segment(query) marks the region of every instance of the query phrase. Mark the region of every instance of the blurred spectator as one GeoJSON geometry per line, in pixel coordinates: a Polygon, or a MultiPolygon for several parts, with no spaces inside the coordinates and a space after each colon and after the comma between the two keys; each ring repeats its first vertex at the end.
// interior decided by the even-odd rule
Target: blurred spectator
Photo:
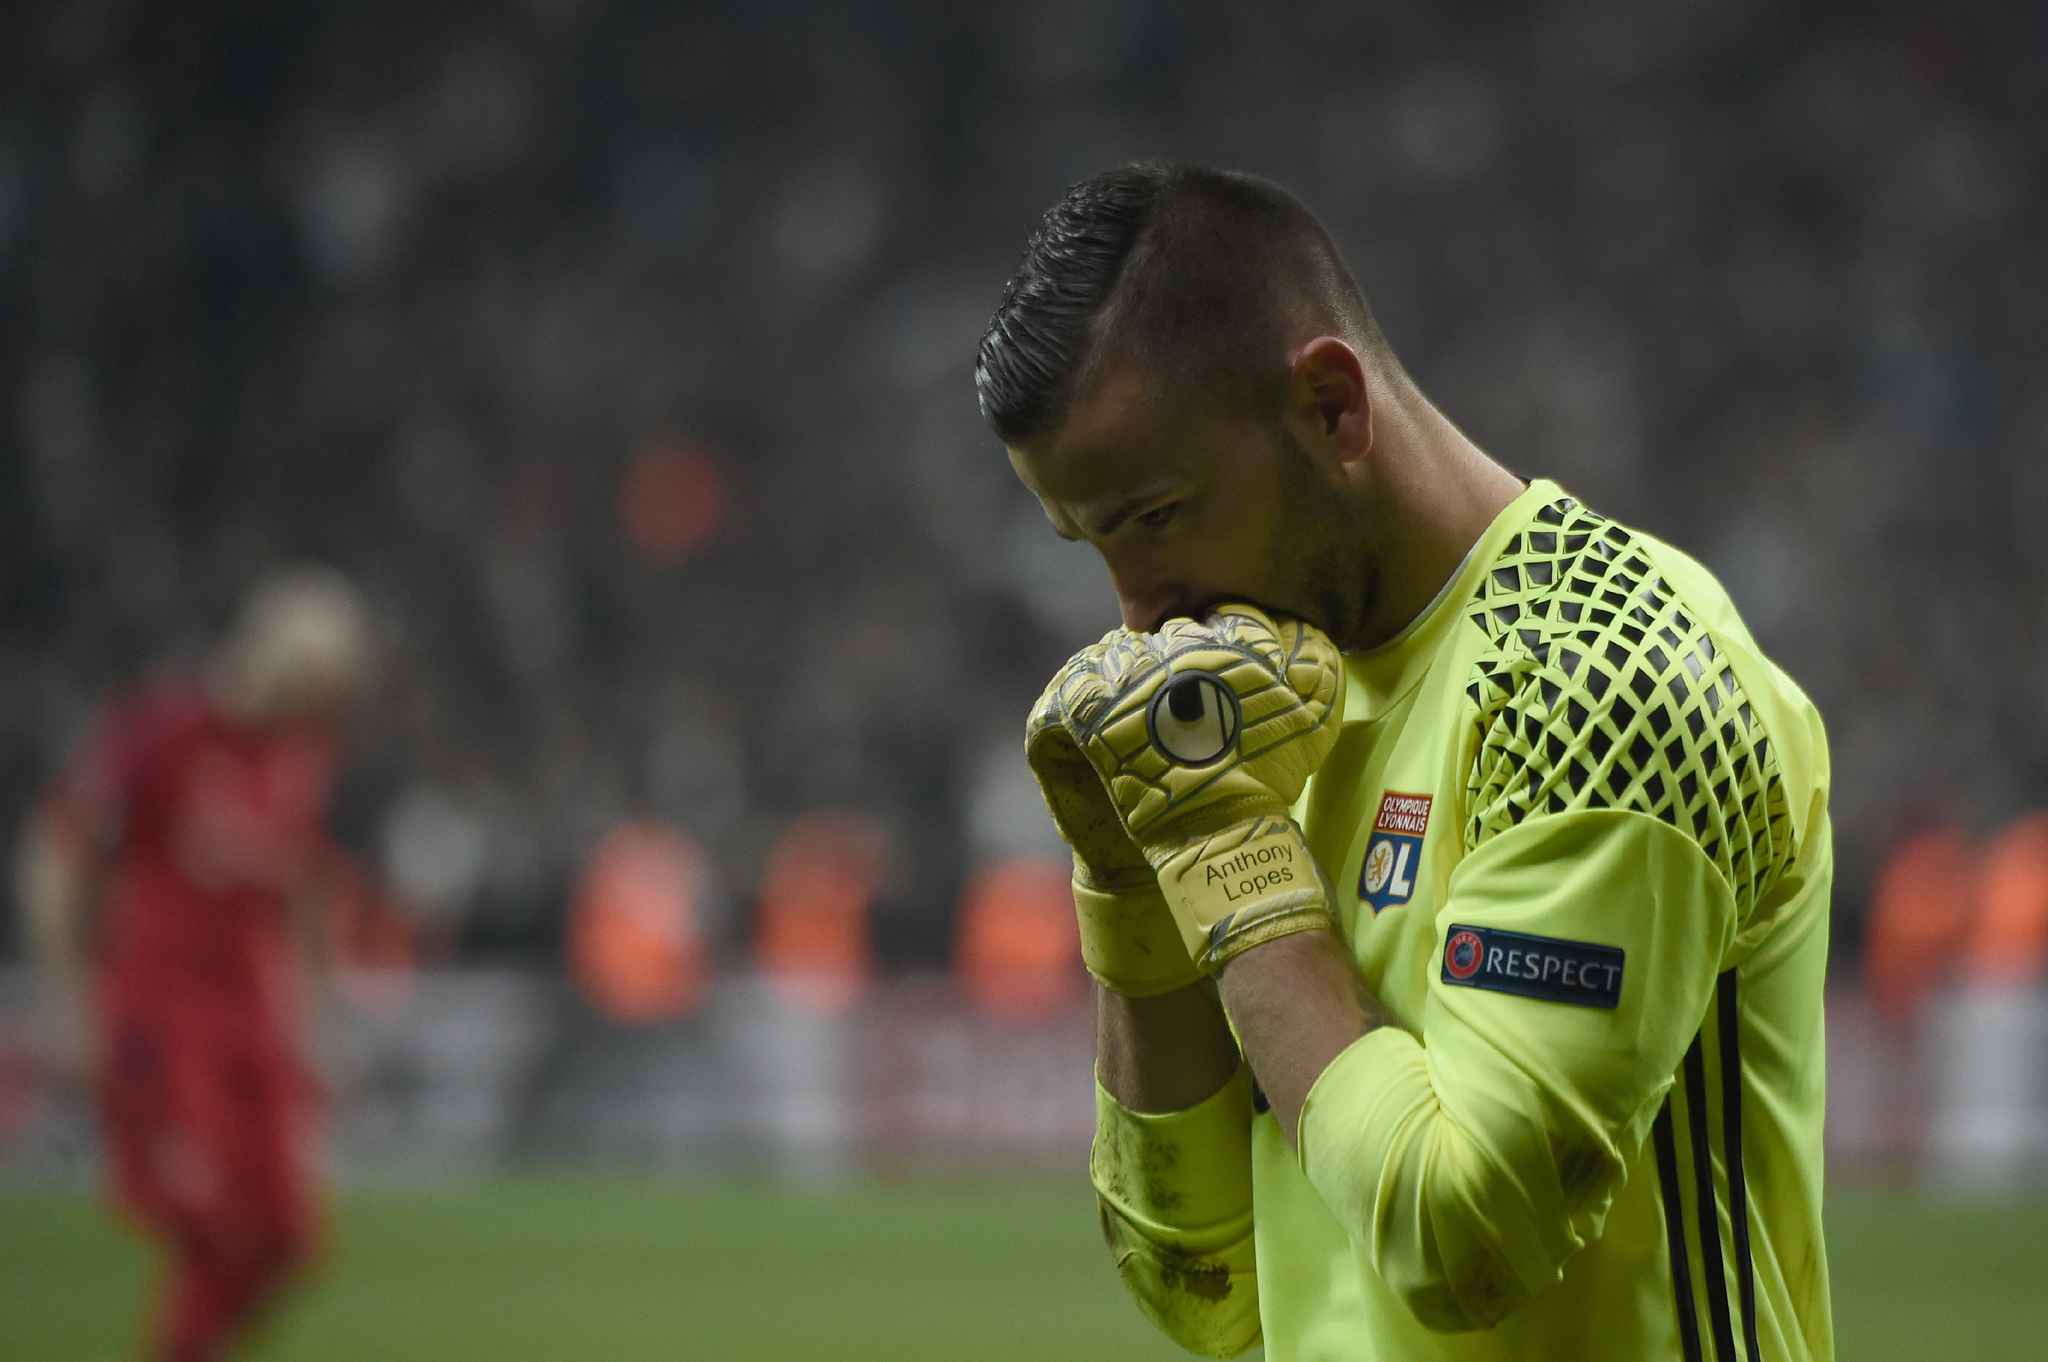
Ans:
{"type": "Polygon", "coordinates": [[[984,866],[969,882],[961,912],[954,970],[972,1003],[990,1014],[1021,1020],[1057,1014],[1089,996],[1073,923],[1072,866],[1066,859],[1020,858],[984,866]]]}
{"type": "Polygon", "coordinates": [[[1969,969],[1972,977],[1991,985],[2025,987],[2048,984],[2048,812],[2037,812],[2013,821],[1987,846],[1979,893],[1980,904],[1969,942],[1969,969]]]}
{"type": "Polygon", "coordinates": [[[569,965],[587,998],[609,1016],[622,1021],[642,1023],[676,1017],[692,1011],[703,1001],[709,968],[699,923],[703,856],[696,843],[666,827],[630,823],[610,833],[600,845],[577,891],[569,939],[569,965]]]}
{"type": "Polygon", "coordinates": [[[1968,938],[1978,903],[1977,852],[1963,832],[1947,821],[1929,818],[1922,826],[1906,829],[1897,836],[1879,874],[1872,900],[1864,969],[1873,1001],[1889,1020],[1911,1023],[1935,990],[1951,979],[1968,938]]]}
{"type": "Polygon", "coordinates": [[[874,974],[870,917],[881,881],[885,842],[879,826],[854,813],[814,812],[796,820],[768,853],[760,883],[757,963],[779,997],[792,1006],[824,1014],[843,1012],[865,994],[874,974]]]}
{"type": "Polygon", "coordinates": [[[2007,1186],[2048,1176],[2048,1144],[2041,1139],[2043,1114],[2048,1108],[2048,1008],[2048,812],[2023,816],[2003,828],[1986,846],[1962,961],[1960,987],[1950,992],[1932,1019],[1928,1047],[1936,1065],[1929,1095],[1931,1172],[1943,1183],[1980,1188],[2007,1186]]]}

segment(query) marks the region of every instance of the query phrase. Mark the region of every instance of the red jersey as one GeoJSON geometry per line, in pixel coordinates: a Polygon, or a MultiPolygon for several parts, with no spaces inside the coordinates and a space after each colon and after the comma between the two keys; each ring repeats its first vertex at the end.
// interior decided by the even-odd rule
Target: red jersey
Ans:
{"type": "Polygon", "coordinates": [[[236,1009],[256,1021],[285,1022],[291,1014],[293,937],[286,900],[309,885],[331,850],[322,825],[339,754],[333,737],[312,731],[256,727],[235,719],[197,686],[155,688],[112,710],[63,801],[81,833],[111,839],[96,952],[109,1004],[118,1007],[182,1001],[236,1009]]]}

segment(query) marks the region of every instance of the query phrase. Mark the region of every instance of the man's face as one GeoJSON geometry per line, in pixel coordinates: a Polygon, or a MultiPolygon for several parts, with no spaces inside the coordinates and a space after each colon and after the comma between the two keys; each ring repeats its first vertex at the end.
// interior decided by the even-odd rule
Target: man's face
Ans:
{"type": "Polygon", "coordinates": [[[293,727],[337,735],[346,729],[358,707],[363,689],[360,679],[352,674],[336,672],[306,679],[288,690],[282,703],[283,721],[293,727]]]}
{"type": "Polygon", "coordinates": [[[343,741],[367,699],[372,678],[367,664],[361,657],[332,655],[315,650],[302,652],[256,681],[250,690],[253,706],[250,717],[273,731],[324,741],[343,741]]]}
{"type": "Polygon", "coordinates": [[[1147,395],[1134,369],[1114,370],[1073,406],[1060,428],[1009,451],[1016,474],[1039,499],[1056,533],[1093,544],[1106,562],[1126,628],[1150,632],[1175,615],[1200,616],[1222,601],[1242,601],[1307,620],[1340,635],[1351,620],[1358,570],[1337,527],[1336,488],[1322,484],[1308,455],[1290,442],[1280,422],[1220,414],[1220,404],[1147,395]]]}

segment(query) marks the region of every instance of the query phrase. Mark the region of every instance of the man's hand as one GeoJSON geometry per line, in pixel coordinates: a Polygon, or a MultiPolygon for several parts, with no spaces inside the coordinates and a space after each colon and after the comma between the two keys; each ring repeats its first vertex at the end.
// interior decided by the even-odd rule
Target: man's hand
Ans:
{"type": "MultiPolygon", "coordinates": [[[[1050,751],[1071,744],[1099,778],[1125,834],[1154,872],[1190,959],[1210,975],[1236,954],[1276,937],[1330,925],[1329,893],[1288,810],[1336,741],[1344,696],[1340,655],[1325,635],[1298,620],[1276,620],[1253,607],[1231,604],[1202,621],[1174,620],[1153,635],[1117,630],[1070,661],[1049,687],[1034,717],[1033,740],[1050,751]]],[[[1069,830],[1057,805],[1054,819],[1069,830]]]]}
{"type": "Polygon", "coordinates": [[[1133,998],[1155,997],[1193,984],[1200,979],[1168,911],[1151,866],[1125,830],[1099,775],[1071,738],[1065,702],[1068,675],[1117,639],[1119,630],[1071,660],[1042,693],[1027,722],[1026,755],[1058,831],[1074,852],[1073,890],[1084,962],[1092,975],[1110,991],[1133,998]]]}

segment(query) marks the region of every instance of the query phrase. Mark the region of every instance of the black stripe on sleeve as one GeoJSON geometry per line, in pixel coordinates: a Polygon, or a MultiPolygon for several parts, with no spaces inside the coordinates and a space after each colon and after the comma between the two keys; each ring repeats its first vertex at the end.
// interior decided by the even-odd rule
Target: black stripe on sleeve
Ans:
{"type": "Polygon", "coordinates": [[[1739,1019],[1736,971],[1726,971],[1720,976],[1718,988],[1719,1051],[1722,1080],[1723,1130],[1737,1278],[1748,1362],[1761,1362],[1756,1325],[1756,1293],[1748,1222],[1741,1122],[1742,1073],[1739,1049],[1739,1019]]]}
{"type": "Polygon", "coordinates": [[[1684,1060],[1689,1126],[1695,1169],[1695,1213],[1701,1251],[1703,1279],[1713,1327],[1716,1357],[1721,1362],[1736,1362],[1722,1252],[1711,1152],[1708,1141],[1705,1076],[1701,1039],[1697,1034],[1684,1060]]]}
{"type": "Polygon", "coordinates": [[[1693,1302],[1683,1221],[1683,1201],[1679,1183],[1669,1095],[1667,1095],[1653,1126],[1676,1310],[1685,1362],[1702,1362],[1697,1320],[1693,1302]]]}

